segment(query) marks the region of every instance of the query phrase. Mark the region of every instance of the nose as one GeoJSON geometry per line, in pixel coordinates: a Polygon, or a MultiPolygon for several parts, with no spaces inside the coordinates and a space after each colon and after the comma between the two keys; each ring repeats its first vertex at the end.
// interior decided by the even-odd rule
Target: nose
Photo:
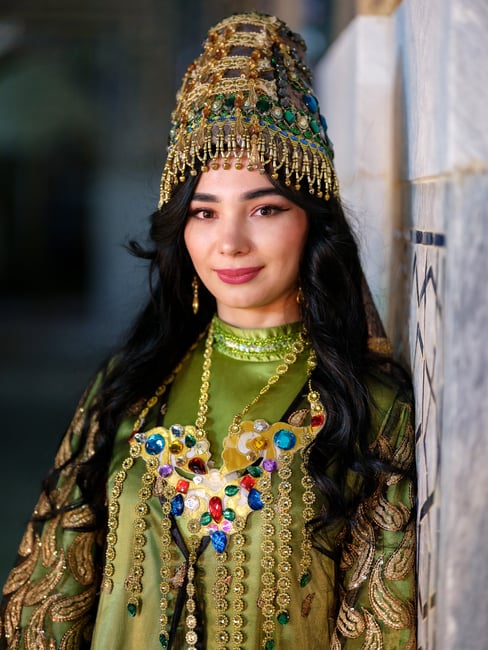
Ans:
{"type": "Polygon", "coordinates": [[[219,250],[222,255],[234,256],[247,254],[252,246],[247,231],[246,224],[240,219],[235,216],[221,219],[219,224],[218,243],[219,250]]]}

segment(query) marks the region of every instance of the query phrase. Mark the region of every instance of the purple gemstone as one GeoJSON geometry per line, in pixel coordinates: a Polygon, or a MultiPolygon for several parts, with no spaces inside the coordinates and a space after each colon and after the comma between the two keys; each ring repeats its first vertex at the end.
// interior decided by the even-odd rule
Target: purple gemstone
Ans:
{"type": "Polygon", "coordinates": [[[265,459],[262,464],[263,468],[268,472],[273,472],[277,470],[278,464],[277,466],[277,461],[273,459],[265,459]]]}
{"type": "Polygon", "coordinates": [[[173,471],[173,467],[169,464],[165,464],[165,465],[160,466],[158,471],[161,477],[165,478],[171,475],[173,471]]]}

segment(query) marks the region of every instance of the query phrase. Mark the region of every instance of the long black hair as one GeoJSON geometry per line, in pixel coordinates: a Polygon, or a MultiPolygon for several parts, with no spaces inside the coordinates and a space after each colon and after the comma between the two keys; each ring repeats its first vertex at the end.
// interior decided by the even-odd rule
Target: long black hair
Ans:
{"type": "MultiPolygon", "coordinates": [[[[326,506],[316,523],[322,527],[350,518],[358,502],[372,493],[377,482],[378,471],[384,471],[384,466],[368,449],[367,436],[370,419],[370,398],[366,381],[368,369],[380,362],[367,350],[368,329],[362,289],[363,277],[357,244],[340,201],[336,196],[326,200],[309,194],[307,190],[298,191],[270,178],[278,191],[305,210],[309,220],[309,229],[300,267],[300,283],[303,295],[301,307],[303,323],[319,361],[313,376],[313,387],[320,392],[327,414],[326,423],[312,445],[308,458],[308,468],[324,498],[326,506]],[[362,487],[353,499],[346,490],[346,477],[351,471],[359,476],[362,487]]],[[[192,311],[192,281],[194,269],[184,243],[184,231],[189,205],[199,177],[191,177],[176,187],[172,200],[151,216],[150,244],[145,247],[134,241],[129,244],[130,252],[149,261],[150,299],[138,317],[124,345],[104,368],[96,397],[88,411],[81,441],[87,436],[91,419],[96,418],[99,425],[92,456],[79,464],[77,479],[84,503],[88,503],[102,526],[106,518],[106,486],[108,467],[117,428],[131,407],[153,394],[154,390],[172,371],[191,345],[206,328],[216,309],[215,298],[202,286],[200,293],[200,307],[196,317],[192,311]]],[[[52,472],[44,485],[48,495],[54,488],[62,467],[52,472]]]]}

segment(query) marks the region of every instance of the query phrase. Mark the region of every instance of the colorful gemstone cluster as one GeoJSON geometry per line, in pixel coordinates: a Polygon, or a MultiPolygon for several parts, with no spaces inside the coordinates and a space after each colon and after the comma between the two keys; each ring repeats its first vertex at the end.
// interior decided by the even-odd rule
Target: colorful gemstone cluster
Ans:
{"type": "MultiPolygon", "coordinates": [[[[213,591],[218,612],[217,622],[216,649],[223,650],[231,643],[239,648],[245,640],[246,546],[245,528],[248,517],[257,512],[261,522],[261,594],[265,648],[273,649],[276,625],[287,625],[290,619],[289,607],[290,601],[293,548],[300,547],[300,575],[296,578],[302,588],[310,582],[311,544],[308,524],[314,517],[314,484],[306,469],[307,448],[324,424],[325,414],[318,393],[309,385],[308,399],[310,417],[309,424],[301,426],[287,422],[268,423],[265,419],[243,420],[244,416],[279,379],[308,347],[303,335],[298,333],[272,377],[254,399],[234,417],[224,442],[221,468],[215,468],[204,426],[207,418],[214,330],[211,325],[205,343],[199,411],[194,425],[174,424],[168,427],[160,426],[144,431],[144,424],[150,411],[160,403],[160,399],[182,364],[175,371],[148,401],[136,421],[130,441],[130,454],[116,476],[110,499],[104,589],[110,593],[113,583],[119,503],[127,473],[140,458],[145,462],[135,512],[131,568],[125,580],[125,587],[129,595],[127,609],[129,616],[134,617],[139,613],[143,589],[144,563],[150,501],[155,494],[161,499],[160,570],[160,644],[165,649],[169,644],[168,597],[170,593],[172,529],[173,521],[186,528],[185,539],[188,548],[185,633],[188,650],[196,650],[198,642],[194,580],[197,551],[205,537],[209,538],[216,554],[217,570],[213,591]],[[300,539],[292,543],[292,464],[297,452],[300,457],[302,517],[300,539]]],[[[310,349],[307,365],[309,377],[316,364],[313,353],[310,349]]]]}

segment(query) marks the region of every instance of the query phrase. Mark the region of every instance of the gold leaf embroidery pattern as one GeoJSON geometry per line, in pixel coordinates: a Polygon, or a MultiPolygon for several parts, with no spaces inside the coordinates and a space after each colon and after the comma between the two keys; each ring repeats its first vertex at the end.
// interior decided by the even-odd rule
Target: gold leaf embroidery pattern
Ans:
{"type": "Polygon", "coordinates": [[[39,607],[33,612],[28,625],[25,630],[24,641],[26,650],[48,650],[48,639],[46,635],[45,622],[45,616],[51,605],[59,596],[55,594],[45,599],[39,607]]]}
{"type": "Polygon", "coordinates": [[[60,518],[56,517],[45,523],[41,543],[41,557],[42,565],[47,568],[54,565],[58,559],[56,547],[56,533],[60,518]]]}
{"type": "Polygon", "coordinates": [[[63,528],[79,528],[89,526],[95,524],[95,518],[92,511],[88,505],[83,505],[78,508],[69,511],[63,514],[61,523],[63,528]]]}
{"type": "Polygon", "coordinates": [[[7,639],[9,639],[9,648],[15,648],[17,644],[15,639],[19,637],[18,626],[18,621],[20,620],[23,603],[26,591],[29,587],[29,583],[27,581],[16,593],[12,595],[8,602],[7,606],[5,610],[3,623],[4,627],[4,634],[7,639]]]}
{"type": "Polygon", "coordinates": [[[60,642],[59,650],[79,650],[83,639],[91,638],[92,625],[88,616],[83,618],[72,626],[69,629],[63,636],[60,642]]]}
{"type": "Polygon", "coordinates": [[[26,557],[32,553],[37,540],[35,535],[33,523],[29,522],[26,529],[21,541],[18,552],[20,556],[26,557]]]}
{"type": "Polygon", "coordinates": [[[414,612],[412,603],[408,601],[403,601],[391,593],[385,585],[381,574],[383,563],[380,559],[374,567],[369,586],[371,604],[377,618],[393,629],[405,629],[412,626],[414,619],[414,612]]]}
{"type": "Polygon", "coordinates": [[[95,532],[87,532],[85,533],[79,533],[75,538],[69,547],[67,556],[70,569],[74,577],[78,583],[84,586],[91,584],[95,577],[95,569],[92,550],[93,550],[95,532]]]}
{"type": "Polygon", "coordinates": [[[351,638],[357,638],[363,633],[365,626],[365,622],[360,612],[348,604],[346,599],[344,599],[341,604],[337,620],[337,626],[340,633],[346,637],[351,638]]]}
{"type": "Polygon", "coordinates": [[[10,594],[16,591],[28,581],[37,562],[40,550],[39,543],[34,545],[33,551],[23,562],[15,567],[11,570],[3,589],[3,594],[6,595],[10,594]]]}
{"type": "Polygon", "coordinates": [[[330,650],[341,650],[342,646],[342,645],[337,636],[337,635],[336,631],[334,631],[331,639],[330,650]]]}
{"type": "Polygon", "coordinates": [[[76,620],[84,616],[93,604],[96,593],[95,586],[74,596],[64,596],[59,598],[52,604],[50,613],[53,621],[58,622],[64,622],[76,620]]]}
{"type": "Polygon", "coordinates": [[[349,577],[345,588],[349,589],[358,587],[360,583],[367,579],[374,561],[375,545],[375,535],[373,527],[364,517],[359,520],[352,534],[353,538],[353,542],[351,547],[356,559],[353,564],[354,570],[349,577]]]}
{"type": "Polygon", "coordinates": [[[59,582],[63,576],[65,569],[65,556],[63,550],[59,551],[57,564],[51,568],[49,572],[42,578],[34,582],[30,583],[30,588],[26,594],[24,604],[28,606],[34,605],[44,600],[59,582]]]}
{"type": "MultiPolygon", "coordinates": [[[[410,420],[406,427],[403,438],[399,446],[395,450],[393,457],[393,464],[397,467],[403,470],[408,470],[413,464],[415,459],[414,456],[415,452],[414,437],[414,431],[410,420]]],[[[410,416],[410,407],[408,413],[410,416]]]]}
{"type": "Polygon", "coordinates": [[[368,610],[364,609],[363,612],[366,623],[366,628],[365,639],[363,644],[361,650],[383,650],[384,646],[380,627],[375,619],[368,610]]]}
{"type": "Polygon", "coordinates": [[[394,505],[387,500],[382,494],[377,500],[377,505],[372,514],[372,519],[379,527],[389,531],[399,531],[405,526],[409,519],[410,513],[408,509],[401,503],[394,505]]]}
{"type": "Polygon", "coordinates": [[[413,570],[415,559],[415,535],[416,537],[415,523],[412,521],[406,529],[400,546],[396,549],[387,562],[385,568],[384,574],[386,579],[394,581],[403,579],[413,570]]]}

